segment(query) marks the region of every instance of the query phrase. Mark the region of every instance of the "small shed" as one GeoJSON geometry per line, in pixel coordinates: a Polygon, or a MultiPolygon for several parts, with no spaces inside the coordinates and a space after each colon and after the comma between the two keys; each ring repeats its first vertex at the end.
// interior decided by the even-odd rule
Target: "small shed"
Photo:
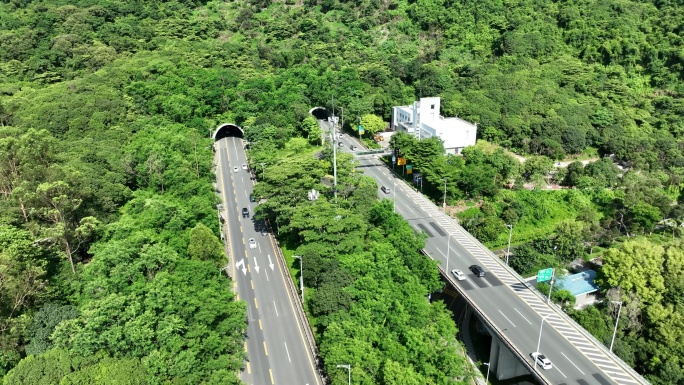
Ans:
{"type": "Polygon", "coordinates": [[[576,297],[576,308],[582,308],[596,301],[596,296],[593,294],[598,291],[599,287],[595,284],[596,272],[593,270],[587,270],[580,273],[558,278],[556,284],[559,289],[567,290],[576,297]]]}

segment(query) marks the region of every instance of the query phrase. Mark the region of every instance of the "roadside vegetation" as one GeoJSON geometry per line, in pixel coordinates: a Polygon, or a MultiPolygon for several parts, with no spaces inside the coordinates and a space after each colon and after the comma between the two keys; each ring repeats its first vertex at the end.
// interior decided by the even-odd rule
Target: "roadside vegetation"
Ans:
{"type": "MultiPolygon", "coordinates": [[[[266,199],[256,210],[255,216],[268,219],[283,246],[303,259],[306,309],[310,316],[326,371],[334,383],[347,383],[347,372],[336,368],[339,363],[351,364],[354,382],[372,384],[391,384],[403,381],[410,383],[449,383],[465,375],[465,361],[456,337],[456,328],[450,313],[442,302],[429,303],[427,295],[443,287],[435,263],[422,255],[423,239],[415,234],[407,222],[394,212],[390,201],[377,202],[377,182],[354,169],[355,163],[348,153],[338,153],[338,188],[336,199],[331,185],[332,153],[329,145],[312,155],[310,144],[300,137],[277,137],[262,135],[269,126],[251,126],[247,134],[250,139],[250,162],[272,156],[254,190],[256,195],[266,199]],[[320,193],[318,199],[310,200],[308,194],[313,188],[320,193]]],[[[301,274],[299,261],[291,259],[291,267],[301,274]]],[[[303,129],[294,135],[305,134],[303,129]]]]}

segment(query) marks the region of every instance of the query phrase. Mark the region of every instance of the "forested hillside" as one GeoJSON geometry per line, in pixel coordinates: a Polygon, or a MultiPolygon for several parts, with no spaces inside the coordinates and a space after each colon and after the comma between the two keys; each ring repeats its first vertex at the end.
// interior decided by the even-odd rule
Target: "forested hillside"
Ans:
{"type": "MultiPolygon", "coordinates": [[[[621,255],[658,257],[648,273],[683,281],[677,255],[667,239],[679,236],[684,213],[679,204],[683,165],[684,99],[684,4],[680,1],[488,1],[396,0],[360,2],[320,1],[54,1],[9,0],[0,3],[0,349],[0,372],[4,384],[121,382],[236,383],[243,356],[244,306],[232,301],[229,280],[216,274],[222,261],[212,182],[209,131],[222,121],[252,127],[247,135],[275,137],[252,156],[272,162],[292,137],[303,135],[301,123],[314,105],[342,105],[348,122],[368,113],[388,118],[391,106],[410,103],[419,96],[441,96],[443,113],[479,122],[479,137],[524,155],[539,155],[521,167],[496,150],[475,148],[458,160],[437,160],[433,168],[425,156],[435,156],[435,144],[400,143],[426,170],[426,193],[439,191],[438,177],[450,176],[449,200],[476,199],[485,202],[462,215],[470,230],[496,247],[506,241],[505,223],[516,223],[520,271],[606,250],[605,261],[618,269],[605,272],[604,290],[620,282],[621,255]],[[587,167],[577,164],[555,174],[556,181],[574,189],[570,191],[501,190],[510,179],[545,186],[554,161],[573,154],[610,155],[628,169],[619,170],[610,159],[587,167]],[[639,248],[624,240],[636,234],[652,237],[639,248]]],[[[684,377],[679,351],[682,313],[680,287],[645,279],[625,288],[640,323],[622,323],[616,351],[655,383],[678,384],[684,377]],[[656,285],[655,296],[642,288],[656,285]]],[[[325,357],[342,357],[334,342],[344,343],[344,327],[327,327],[346,318],[324,299],[332,286],[349,286],[343,275],[338,281],[306,283],[316,293],[310,310],[327,334],[320,342],[325,357]]],[[[416,251],[392,238],[377,220],[391,218],[385,207],[366,204],[369,232],[341,246],[352,248],[359,242],[376,251],[391,247],[416,251]]],[[[404,348],[434,332],[415,324],[385,349],[402,358],[404,348]]],[[[396,265],[396,275],[416,297],[432,285],[429,273],[416,281],[405,274],[422,268],[396,265]]],[[[340,306],[352,313],[375,303],[355,286],[340,306]]],[[[315,228],[308,216],[293,217],[306,244],[315,228]]],[[[390,382],[399,373],[395,359],[380,375],[366,380],[390,382]]],[[[610,309],[597,310],[585,324],[611,324],[610,309]]],[[[403,378],[439,378],[429,365],[403,378]]],[[[384,282],[384,277],[365,276],[361,283],[384,282]]],[[[359,268],[336,254],[335,258],[347,268],[359,268]]],[[[294,148],[305,152],[306,144],[294,141],[294,148]]],[[[365,336],[386,339],[374,329],[365,336]]],[[[335,236],[346,240],[347,227],[335,236]]]]}

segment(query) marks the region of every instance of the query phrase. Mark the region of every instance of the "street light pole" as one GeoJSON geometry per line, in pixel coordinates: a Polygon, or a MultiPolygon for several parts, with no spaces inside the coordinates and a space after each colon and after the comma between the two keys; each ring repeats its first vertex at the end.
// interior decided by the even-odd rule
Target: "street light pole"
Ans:
{"type": "Polygon", "coordinates": [[[488,380],[490,369],[490,363],[488,362],[489,363],[485,363],[483,364],[487,366],[487,369],[486,382],[484,383],[489,384],[488,380]]]}
{"type": "Polygon", "coordinates": [[[344,368],[348,370],[348,385],[352,384],[351,383],[351,366],[348,364],[342,364],[340,365],[336,365],[337,368],[344,368]]]}
{"type": "MultiPolygon", "coordinates": [[[[542,334],[542,330],[544,322],[544,321],[546,318],[547,317],[542,317],[540,328],[539,336],[538,340],[537,349],[534,351],[537,353],[539,353],[541,338],[542,334]]],[[[536,361],[536,358],[535,359],[536,361]]]]}
{"type": "Polygon", "coordinates": [[[304,303],[304,295],[303,276],[303,257],[301,256],[294,256],[292,257],[300,260],[300,288],[301,294],[302,306],[304,303]]]}
{"type": "Polygon", "coordinates": [[[610,346],[609,351],[612,352],[613,345],[615,340],[617,328],[618,326],[620,314],[622,306],[622,301],[611,301],[611,303],[617,303],[619,304],[619,308],[616,320],[614,331],[611,342],[610,346]]]}
{"type": "Polygon", "coordinates": [[[443,208],[446,213],[446,193],[447,183],[447,179],[442,179],[440,180],[444,181],[444,191],[443,204],[443,208]]]}
{"type": "Polygon", "coordinates": [[[333,166],[334,170],[334,197],[337,198],[337,171],[336,152],[337,144],[335,139],[337,135],[336,134],[335,124],[333,120],[333,128],[331,134],[331,141],[333,148],[334,162],[333,166]]]}
{"type": "Polygon", "coordinates": [[[258,163],[261,165],[262,169],[262,179],[264,178],[265,172],[264,166],[269,163],[258,163]]]}
{"type": "Polygon", "coordinates": [[[510,231],[509,232],[508,246],[506,256],[506,264],[509,265],[510,248],[512,235],[512,225],[506,224],[505,226],[509,227],[510,231]]]}

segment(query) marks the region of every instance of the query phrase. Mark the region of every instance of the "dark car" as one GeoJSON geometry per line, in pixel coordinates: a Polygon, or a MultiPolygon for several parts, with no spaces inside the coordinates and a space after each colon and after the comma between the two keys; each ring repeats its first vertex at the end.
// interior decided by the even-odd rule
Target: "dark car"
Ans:
{"type": "Polygon", "coordinates": [[[484,277],[486,274],[485,270],[480,266],[478,265],[472,265],[471,264],[470,269],[476,276],[480,277],[484,277]]]}
{"type": "Polygon", "coordinates": [[[357,150],[356,149],[356,146],[352,145],[350,145],[350,149],[353,151],[357,150]]]}
{"type": "Polygon", "coordinates": [[[242,214],[243,218],[248,218],[249,216],[249,209],[245,207],[245,208],[242,209],[242,214]]]}
{"type": "Polygon", "coordinates": [[[250,194],[249,197],[250,202],[256,202],[255,198],[253,194],[250,194]]]}

